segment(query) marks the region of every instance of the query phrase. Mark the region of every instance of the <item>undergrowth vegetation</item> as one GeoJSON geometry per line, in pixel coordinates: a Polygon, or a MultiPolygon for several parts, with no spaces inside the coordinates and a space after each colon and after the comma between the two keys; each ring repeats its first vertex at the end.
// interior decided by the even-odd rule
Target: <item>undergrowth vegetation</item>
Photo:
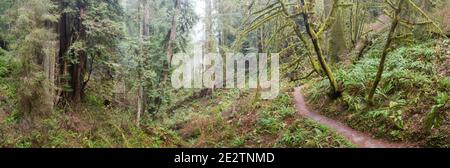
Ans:
{"type": "Polygon", "coordinates": [[[307,147],[311,148],[332,147],[353,147],[350,143],[327,128],[316,123],[308,121],[300,117],[297,112],[292,103],[292,97],[286,92],[273,101],[266,101],[255,99],[255,93],[250,91],[239,94],[239,91],[219,91],[207,100],[199,100],[188,106],[193,107],[177,111],[176,114],[184,116],[182,121],[176,117],[171,117],[170,122],[173,123],[171,127],[178,128],[182,139],[187,139],[189,146],[200,147],[286,147],[302,148],[307,147]],[[220,100],[216,100],[219,96],[220,100]]]}
{"type": "Polygon", "coordinates": [[[47,147],[51,148],[66,147],[238,147],[259,147],[322,148],[367,147],[369,141],[384,142],[378,147],[386,147],[393,143],[401,147],[450,147],[450,41],[447,37],[450,33],[450,0],[421,1],[417,0],[316,0],[175,0],[171,1],[155,0],[17,0],[0,0],[0,147],[47,147]],[[304,88],[310,104],[334,123],[308,120],[307,109],[301,97],[290,92],[304,88]],[[260,92],[270,90],[280,92],[274,100],[262,100],[260,92]],[[236,84],[238,88],[241,84],[252,89],[230,89],[236,84]],[[358,130],[362,138],[346,125],[358,130]]]}
{"type": "MultiPolygon", "coordinates": [[[[65,147],[89,148],[110,147],[196,147],[284,147],[305,148],[344,147],[354,147],[350,143],[326,127],[300,117],[292,103],[292,99],[289,93],[284,93],[273,101],[266,101],[255,99],[255,93],[251,91],[242,92],[238,90],[223,90],[212,93],[212,95],[190,101],[171,113],[162,113],[146,116],[140,127],[136,127],[133,109],[118,108],[114,106],[107,107],[102,104],[103,98],[91,92],[85,102],[77,108],[68,106],[64,109],[57,110],[50,116],[36,118],[32,124],[23,122],[20,116],[12,115],[2,119],[2,124],[0,128],[0,146],[25,148],[34,147],[46,147],[50,148],[65,147]]],[[[184,101],[183,97],[177,101],[184,101]]],[[[189,95],[183,92],[178,94],[189,95]]]]}
{"type": "MultiPolygon", "coordinates": [[[[85,104],[89,108],[83,108],[75,114],[68,114],[62,110],[58,110],[54,112],[51,117],[36,119],[33,125],[26,123],[20,122],[20,118],[6,118],[0,129],[0,138],[2,147],[17,147],[21,148],[38,147],[54,148],[65,147],[87,148],[112,147],[124,147],[128,148],[133,147],[176,147],[179,142],[175,133],[163,127],[153,127],[153,125],[146,125],[138,128],[133,121],[134,115],[133,111],[124,111],[120,109],[105,109],[85,104]]],[[[72,110],[66,109],[68,112],[72,110]]]]}
{"type": "Polygon", "coordinates": [[[353,64],[338,66],[335,71],[337,80],[345,87],[343,97],[335,101],[327,99],[323,94],[330,87],[326,80],[318,79],[310,81],[307,88],[310,102],[329,116],[347,121],[349,125],[360,130],[371,132],[378,137],[384,137],[398,141],[407,141],[428,147],[450,147],[449,126],[450,103],[448,97],[449,93],[449,72],[443,71],[449,67],[439,67],[437,62],[449,61],[450,57],[445,51],[441,53],[435,49],[441,44],[431,41],[425,42],[413,42],[403,45],[392,51],[386,64],[382,82],[376,92],[375,102],[371,105],[366,102],[367,91],[371,86],[371,82],[377,70],[378,62],[382,45],[377,45],[370,49],[363,59],[353,64]]]}

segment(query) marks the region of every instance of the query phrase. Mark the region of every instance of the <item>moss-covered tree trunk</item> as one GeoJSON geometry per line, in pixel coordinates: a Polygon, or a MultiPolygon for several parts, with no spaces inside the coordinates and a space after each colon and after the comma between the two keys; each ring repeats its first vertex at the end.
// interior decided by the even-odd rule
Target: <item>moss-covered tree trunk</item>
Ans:
{"type": "Polygon", "coordinates": [[[148,39],[148,37],[150,34],[150,5],[148,1],[146,0],[140,0],[139,3],[139,20],[140,18],[139,25],[139,46],[140,44],[139,55],[138,75],[138,79],[139,85],[138,83],[137,105],[137,115],[136,122],[138,126],[140,126],[140,122],[143,114],[146,108],[145,102],[145,93],[144,80],[143,73],[144,75],[145,53],[145,43],[148,39]]]}
{"type": "Polygon", "coordinates": [[[166,50],[167,61],[164,64],[163,70],[162,81],[161,83],[164,88],[168,82],[169,78],[170,69],[174,52],[176,36],[177,36],[177,31],[178,21],[177,19],[180,7],[180,0],[175,0],[174,13],[172,17],[171,26],[170,30],[169,31],[167,39],[168,39],[166,50]]]}
{"type": "MultiPolygon", "coordinates": [[[[311,25],[309,21],[308,11],[306,10],[305,3],[306,5],[305,0],[301,0],[300,2],[305,9],[303,9],[304,11],[302,12],[303,20],[306,30],[307,34],[308,34],[313,45],[314,50],[317,56],[318,61],[322,69],[325,73],[329,80],[332,90],[332,97],[339,97],[341,93],[337,82],[331,70],[324,57],[321,45],[320,44],[319,39],[316,32],[311,25]]],[[[323,24],[327,24],[329,23],[325,23],[323,24]]],[[[336,3],[338,2],[333,2],[336,3]]]]}
{"type": "Polygon", "coordinates": [[[392,20],[390,31],[388,35],[387,40],[382,53],[380,63],[379,65],[377,74],[371,89],[368,96],[368,102],[371,103],[373,102],[373,99],[377,88],[382,78],[382,77],[384,70],[385,64],[390,47],[393,40],[393,37],[400,21],[400,13],[401,15],[403,5],[405,0],[399,0],[397,8],[393,10],[395,10],[392,20]]]}

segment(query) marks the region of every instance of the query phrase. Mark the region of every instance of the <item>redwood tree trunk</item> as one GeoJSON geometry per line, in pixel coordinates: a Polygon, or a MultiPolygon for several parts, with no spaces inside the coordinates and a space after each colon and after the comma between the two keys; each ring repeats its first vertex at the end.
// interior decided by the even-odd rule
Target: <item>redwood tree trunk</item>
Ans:
{"type": "MultiPolygon", "coordinates": [[[[68,61],[65,57],[70,47],[71,43],[72,35],[71,26],[70,22],[71,22],[70,16],[66,13],[61,13],[61,14],[58,25],[59,43],[59,51],[58,58],[60,78],[58,80],[58,86],[60,89],[58,95],[59,96],[66,100],[70,98],[70,92],[64,89],[65,85],[67,85],[68,81],[66,77],[68,77],[68,61]]],[[[62,9],[60,10],[63,10],[63,6],[62,9]]]]}
{"type": "MultiPolygon", "coordinates": [[[[71,63],[66,57],[69,52],[74,52],[76,51],[70,51],[70,47],[74,41],[81,40],[85,40],[86,33],[85,29],[83,25],[84,18],[86,13],[84,4],[80,4],[79,9],[79,16],[75,17],[63,12],[60,17],[58,25],[59,41],[59,48],[58,61],[59,65],[60,79],[58,79],[58,84],[61,89],[59,94],[61,94],[65,101],[71,100],[70,101],[75,104],[80,103],[84,95],[84,77],[86,72],[87,62],[87,54],[84,50],[78,51],[75,53],[70,53],[76,56],[77,63],[71,63]],[[66,89],[65,86],[70,86],[69,90],[66,89]]],[[[61,9],[63,10],[66,4],[61,4],[61,9]]]]}
{"type": "MultiPolygon", "coordinates": [[[[85,51],[84,50],[80,50],[75,54],[77,58],[78,62],[74,64],[72,64],[71,79],[71,86],[73,90],[72,95],[72,99],[74,104],[80,103],[82,99],[84,96],[83,83],[84,85],[84,77],[86,73],[87,59],[87,55],[85,51]]],[[[80,14],[79,19],[77,24],[77,28],[79,32],[79,36],[77,40],[85,40],[86,32],[83,23],[85,15],[85,7],[81,5],[80,10],[80,14]]]]}

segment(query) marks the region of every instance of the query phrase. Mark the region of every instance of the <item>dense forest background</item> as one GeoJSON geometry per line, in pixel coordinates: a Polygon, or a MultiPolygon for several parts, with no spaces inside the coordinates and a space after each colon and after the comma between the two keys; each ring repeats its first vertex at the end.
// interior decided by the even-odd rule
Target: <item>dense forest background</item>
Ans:
{"type": "Polygon", "coordinates": [[[450,40],[450,0],[1,0],[0,8],[0,147],[256,147],[367,147],[343,134],[334,122],[344,123],[352,130],[374,139],[404,147],[450,147],[450,40]],[[279,53],[281,64],[281,93],[275,100],[261,100],[258,89],[175,89],[171,87],[172,59],[175,53],[219,53],[222,57],[231,52],[252,53],[279,53]],[[309,115],[310,111],[325,118],[327,122],[316,121],[309,115]]]}

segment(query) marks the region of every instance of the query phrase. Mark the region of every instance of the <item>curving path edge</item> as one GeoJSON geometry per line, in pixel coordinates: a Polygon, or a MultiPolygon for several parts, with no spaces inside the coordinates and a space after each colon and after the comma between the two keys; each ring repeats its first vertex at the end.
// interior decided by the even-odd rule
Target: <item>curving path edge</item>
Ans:
{"type": "Polygon", "coordinates": [[[349,127],[345,124],[339,121],[334,120],[324,116],[318,113],[308,109],[305,99],[301,91],[303,87],[294,88],[296,89],[293,94],[296,108],[299,115],[312,120],[328,127],[335,131],[344,137],[352,143],[359,148],[404,148],[411,147],[410,145],[400,144],[388,142],[372,138],[370,135],[357,131],[349,127]]]}

